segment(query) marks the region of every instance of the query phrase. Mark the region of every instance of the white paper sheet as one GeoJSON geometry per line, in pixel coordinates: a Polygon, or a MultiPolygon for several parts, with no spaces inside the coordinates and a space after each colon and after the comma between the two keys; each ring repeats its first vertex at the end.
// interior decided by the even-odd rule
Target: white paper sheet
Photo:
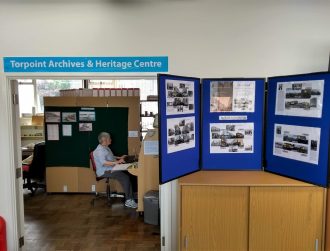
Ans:
{"type": "Polygon", "coordinates": [[[135,138],[139,136],[138,131],[128,131],[128,137],[132,138],[133,137],[134,138],[135,136],[135,138]]]}
{"type": "Polygon", "coordinates": [[[112,168],[111,172],[119,171],[123,171],[127,170],[130,166],[135,165],[132,163],[128,163],[130,164],[117,164],[114,166],[112,168]]]}
{"type": "Polygon", "coordinates": [[[210,123],[210,154],[217,153],[254,153],[254,123],[210,123]]]}
{"type": "Polygon", "coordinates": [[[242,115],[238,116],[219,116],[219,120],[225,121],[236,120],[247,120],[247,116],[245,115],[242,115]]]}
{"type": "Polygon", "coordinates": [[[59,125],[57,124],[47,124],[47,140],[52,141],[58,141],[59,139],[59,125]]]}
{"type": "Polygon", "coordinates": [[[307,127],[292,125],[279,124],[275,124],[274,132],[274,136],[273,155],[277,156],[315,164],[318,164],[319,155],[320,139],[321,129],[314,127],[307,127]]]}
{"type": "Polygon", "coordinates": [[[187,114],[194,113],[195,111],[194,96],[195,98],[194,81],[169,80],[166,80],[165,90],[166,94],[166,115],[187,114]]]}
{"type": "Polygon", "coordinates": [[[210,88],[210,112],[254,112],[255,108],[255,81],[211,81],[210,88]]]}
{"type": "Polygon", "coordinates": [[[159,141],[144,141],[144,155],[158,155],[159,153],[159,141]]]}
{"type": "Polygon", "coordinates": [[[195,147],[195,117],[193,116],[191,117],[186,117],[167,119],[167,153],[171,153],[180,151],[195,147]]]}
{"type": "Polygon", "coordinates": [[[62,135],[65,136],[72,136],[72,125],[70,124],[63,124],[62,127],[62,135]]]}
{"type": "Polygon", "coordinates": [[[279,82],[277,84],[275,114],[278,115],[294,116],[311,117],[322,118],[323,91],[324,93],[324,80],[311,80],[313,81],[279,82]]]}

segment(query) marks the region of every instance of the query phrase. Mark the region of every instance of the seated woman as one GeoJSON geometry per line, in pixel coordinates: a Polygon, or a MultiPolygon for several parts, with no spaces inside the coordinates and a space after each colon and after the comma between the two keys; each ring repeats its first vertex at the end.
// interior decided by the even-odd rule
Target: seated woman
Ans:
{"type": "Polygon", "coordinates": [[[132,208],[137,208],[137,205],[133,198],[132,185],[129,177],[124,171],[119,171],[111,172],[112,168],[117,164],[125,163],[124,159],[125,155],[118,157],[114,156],[114,155],[109,147],[111,144],[111,137],[109,133],[105,132],[101,132],[98,137],[99,144],[93,153],[95,163],[96,167],[96,173],[98,177],[112,178],[118,180],[121,184],[124,190],[125,194],[125,206],[132,208]]]}

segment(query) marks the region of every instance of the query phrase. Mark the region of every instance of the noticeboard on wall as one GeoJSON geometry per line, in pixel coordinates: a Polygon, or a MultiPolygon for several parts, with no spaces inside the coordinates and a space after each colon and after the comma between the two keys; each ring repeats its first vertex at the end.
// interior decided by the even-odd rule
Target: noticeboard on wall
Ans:
{"type": "Polygon", "coordinates": [[[276,77],[269,78],[267,119],[266,128],[266,161],[265,170],[318,185],[326,187],[328,183],[329,151],[330,109],[330,100],[326,97],[330,97],[330,73],[313,73],[307,74],[276,77]]]}
{"type": "Polygon", "coordinates": [[[159,121],[160,143],[159,147],[160,157],[160,183],[162,184],[182,176],[199,170],[200,148],[200,79],[196,78],[161,74],[158,75],[159,105],[159,121]]]}
{"type": "Polygon", "coordinates": [[[264,90],[265,80],[261,78],[228,78],[224,79],[203,79],[202,84],[202,112],[203,116],[202,121],[202,156],[201,167],[205,170],[261,170],[263,162],[262,160],[263,152],[263,125],[264,103],[264,90]]]}

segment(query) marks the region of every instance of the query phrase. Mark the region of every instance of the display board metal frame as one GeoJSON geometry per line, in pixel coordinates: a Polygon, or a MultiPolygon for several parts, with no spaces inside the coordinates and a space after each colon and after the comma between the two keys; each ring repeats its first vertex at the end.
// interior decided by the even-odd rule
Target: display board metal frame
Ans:
{"type": "Polygon", "coordinates": [[[200,170],[200,121],[201,117],[200,110],[200,78],[178,76],[165,74],[158,74],[159,116],[159,150],[160,184],[162,184],[200,170]],[[174,89],[181,88],[180,91],[184,89],[185,94],[176,99],[172,98],[173,92],[179,93],[174,89]],[[182,143],[182,138],[185,141],[182,143]],[[194,146],[192,143],[194,140],[194,146]]]}
{"type": "MultiPolygon", "coordinates": [[[[268,95],[266,145],[266,155],[265,170],[274,173],[324,187],[328,186],[329,161],[330,121],[330,110],[326,108],[330,107],[330,100],[326,97],[330,97],[330,72],[315,73],[272,77],[268,79],[268,95]],[[307,85],[305,81],[312,81],[311,86],[321,86],[318,81],[324,80],[322,106],[321,111],[322,113],[321,117],[317,117],[315,113],[308,116],[301,116],[305,113],[304,110],[293,115],[281,114],[275,114],[276,109],[278,110],[279,104],[276,105],[277,91],[288,83],[295,84],[303,83],[301,88],[307,85]],[[312,128],[320,128],[320,133],[319,142],[317,142],[317,135],[318,130],[312,128]],[[291,138],[296,138],[299,136],[300,141],[291,138]],[[305,134],[300,131],[305,129],[305,134]],[[286,135],[285,139],[281,135],[286,135]],[[275,124],[277,127],[275,131],[275,124]],[[288,130],[283,132],[281,130],[288,130]],[[277,142],[282,140],[284,142],[277,142]],[[301,113],[302,115],[297,117],[301,113]]],[[[311,108],[312,101],[308,105],[306,101],[300,102],[301,96],[298,95],[297,101],[285,101],[290,106],[298,107],[299,103],[306,103],[305,108],[307,112],[311,108]]],[[[292,94],[285,94],[285,100],[292,96],[292,94]]],[[[292,93],[291,89],[286,89],[285,93],[292,93]]],[[[313,95],[319,95],[318,92],[316,88],[313,95]]]]}
{"type": "MultiPolygon", "coordinates": [[[[202,123],[202,156],[201,165],[203,170],[261,170],[263,166],[263,132],[264,110],[265,99],[264,101],[265,79],[263,78],[210,78],[202,80],[202,112],[203,116],[202,123]],[[211,112],[211,93],[210,95],[211,83],[212,81],[231,82],[254,82],[254,112],[236,112],[229,111],[211,112]],[[211,140],[211,124],[222,126],[225,124],[236,124],[236,126],[241,126],[243,122],[247,126],[253,124],[253,152],[217,153],[211,153],[211,144],[213,140],[211,140]],[[220,120],[225,117],[230,117],[230,119],[220,120]]],[[[213,148],[221,148],[217,146],[213,148]]]]}

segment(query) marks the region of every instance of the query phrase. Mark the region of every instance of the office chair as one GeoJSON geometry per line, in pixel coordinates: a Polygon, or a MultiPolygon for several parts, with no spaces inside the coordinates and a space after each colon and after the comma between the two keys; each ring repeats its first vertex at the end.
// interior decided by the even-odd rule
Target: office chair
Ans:
{"type": "Polygon", "coordinates": [[[92,150],[89,155],[92,167],[95,174],[96,180],[96,182],[99,182],[101,180],[106,179],[106,193],[101,195],[97,192],[95,192],[95,196],[92,200],[91,203],[93,207],[97,199],[106,197],[107,198],[107,202],[109,206],[111,205],[110,202],[111,195],[110,192],[110,179],[108,176],[107,178],[100,176],[102,177],[98,177],[96,173],[96,166],[94,158],[93,151],[92,150]]]}
{"type": "Polygon", "coordinates": [[[23,182],[24,180],[23,188],[26,188],[31,191],[32,196],[33,196],[38,188],[42,188],[46,190],[46,184],[42,183],[45,179],[45,173],[46,169],[45,164],[45,142],[40,142],[42,143],[39,143],[34,146],[33,157],[31,164],[27,165],[22,164],[23,176],[23,182]]]}

